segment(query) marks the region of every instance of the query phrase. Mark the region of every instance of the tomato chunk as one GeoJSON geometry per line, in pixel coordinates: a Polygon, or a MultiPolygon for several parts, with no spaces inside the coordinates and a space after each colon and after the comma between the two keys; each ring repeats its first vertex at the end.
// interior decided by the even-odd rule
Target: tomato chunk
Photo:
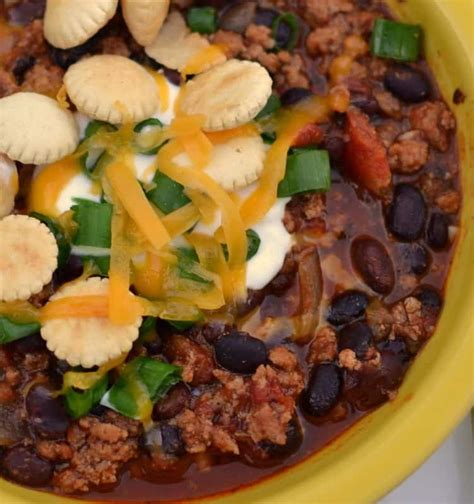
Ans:
{"type": "Polygon", "coordinates": [[[346,132],[349,140],[345,148],[344,156],[346,173],[354,180],[377,195],[382,195],[390,185],[391,181],[391,173],[387,157],[386,149],[378,137],[374,127],[370,123],[367,115],[357,110],[353,109],[347,113],[346,132]]]}
{"type": "Polygon", "coordinates": [[[322,129],[317,125],[313,123],[309,123],[302,127],[299,131],[296,137],[293,142],[292,147],[298,148],[302,148],[317,144],[321,142],[324,137],[324,133],[322,129]]]}

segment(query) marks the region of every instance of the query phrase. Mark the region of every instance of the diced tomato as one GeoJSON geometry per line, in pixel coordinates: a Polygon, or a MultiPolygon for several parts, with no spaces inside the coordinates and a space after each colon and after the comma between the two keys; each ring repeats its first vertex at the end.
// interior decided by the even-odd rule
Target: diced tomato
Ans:
{"type": "Polygon", "coordinates": [[[315,145],[320,143],[324,137],[324,132],[317,124],[309,123],[299,130],[298,134],[293,142],[292,147],[301,148],[307,147],[311,145],[315,145]]]}
{"type": "Polygon", "coordinates": [[[363,186],[377,195],[382,195],[391,183],[391,173],[387,157],[386,149],[378,137],[374,127],[370,123],[367,115],[359,111],[352,109],[347,114],[346,130],[349,140],[346,145],[344,154],[345,164],[345,168],[348,175],[363,186]]]}

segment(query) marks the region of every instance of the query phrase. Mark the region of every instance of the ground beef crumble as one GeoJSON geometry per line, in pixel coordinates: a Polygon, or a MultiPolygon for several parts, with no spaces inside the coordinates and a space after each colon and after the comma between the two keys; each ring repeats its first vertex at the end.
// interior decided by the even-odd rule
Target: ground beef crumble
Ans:
{"type": "Polygon", "coordinates": [[[70,427],[67,434],[67,444],[43,445],[38,447],[44,455],[56,455],[56,459],[63,460],[68,458],[68,465],[56,471],[53,477],[53,485],[57,491],[64,493],[87,492],[91,487],[116,483],[119,471],[123,464],[138,456],[138,435],[140,431],[140,423],[126,419],[112,412],[108,412],[103,420],[90,416],[84,417],[70,427]]]}
{"type": "Polygon", "coordinates": [[[214,375],[219,382],[213,390],[206,392],[198,398],[194,407],[186,409],[172,421],[180,428],[187,451],[194,453],[202,452],[210,447],[221,452],[238,454],[240,451],[239,444],[249,436],[254,443],[265,440],[278,444],[284,444],[286,440],[286,429],[295,412],[295,401],[304,386],[303,376],[294,355],[282,346],[271,350],[270,360],[276,367],[261,365],[251,377],[237,376],[222,370],[215,370],[214,375]]]}

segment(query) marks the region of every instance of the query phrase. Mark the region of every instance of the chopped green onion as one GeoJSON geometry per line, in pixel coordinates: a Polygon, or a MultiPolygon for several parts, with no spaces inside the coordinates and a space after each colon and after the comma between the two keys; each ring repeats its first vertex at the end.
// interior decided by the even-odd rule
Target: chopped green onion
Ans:
{"type": "Polygon", "coordinates": [[[94,266],[97,271],[97,274],[104,277],[108,276],[108,274],[110,267],[110,255],[98,256],[85,255],[80,257],[84,265],[89,264],[94,266]]]}
{"type": "Polygon", "coordinates": [[[105,129],[110,132],[117,131],[118,128],[112,124],[106,122],[104,121],[94,120],[90,122],[89,122],[85,130],[85,138],[89,138],[94,135],[100,130],[104,128],[105,129]]]}
{"type": "Polygon", "coordinates": [[[108,376],[106,375],[100,379],[89,389],[82,391],[77,390],[73,388],[69,388],[64,395],[64,399],[67,412],[74,419],[78,419],[88,414],[100,401],[106,392],[108,387],[108,376]]]}
{"type": "Polygon", "coordinates": [[[181,380],[181,368],[161,361],[146,357],[137,357],[127,364],[117,381],[102,399],[101,404],[114,410],[130,418],[136,418],[139,414],[139,403],[143,403],[144,400],[148,400],[153,403],[165,396],[169,389],[181,380]]]}
{"type": "Polygon", "coordinates": [[[174,328],[179,331],[184,331],[188,329],[194,325],[196,321],[177,321],[167,320],[168,324],[172,326],[174,328]]]}
{"type": "Polygon", "coordinates": [[[145,317],[139,329],[139,337],[137,341],[140,343],[151,341],[156,337],[156,317],[149,316],[145,317]]]}
{"type": "Polygon", "coordinates": [[[276,140],[277,136],[275,132],[263,132],[262,134],[261,132],[261,137],[264,143],[269,145],[273,144],[276,140]]]}
{"type": "Polygon", "coordinates": [[[309,191],[319,191],[324,192],[329,191],[331,183],[330,165],[328,152],[323,150],[309,149],[296,149],[288,156],[285,176],[278,186],[278,197],[287,197],[296,194],[309,191]]]}
{"type": "Polygon", "coordinates": [[[195,263],[199,263],[196,253],[194,249],[186,248],[176,248],[176,253],[178,260],[177,267],[181,278],[204,284],[208,284],[212,283],[210,280],[203,278],[197,274],[192,272],[193,267],[195,263]],[[196,258],[195,260],[194,255],[196,258]]]}
{"type": "Polygon", "coordinates": [[[167,176],[158,171],[157,171],[153,179],[155,187],[146,193],[147,198],[164,213],[167,214],[189,203],[190,199],[184,194],[184,187],[167,176]]]}
{"type": "Polygon", "coordinates": [[[211,34],[216,32],[218,28],[217,13],[215,8],[211,7],[195,7],[187,10],[187,23],[192,32],[197,32],[203,34],[211,34]]]}
{"type": "Polygon", "coordinates": [[[299,34],[299,24],[297,16],[291,13],[287,12],[281,14],[273,20],[272,25],[272,35],[274,39],[276,44],[275,48],[278,50],[284,49],[286,50],[290,50],[294,49],[298,40],[299,34]],[[282,42],[279,41],[279,30],[281,24],[285,25],[290,30],[290,34],[288,39],[282,46],[282,42]]]}
{"type": "MultiPolygon", "coordinates": [[[[92,144],[87,152],[80,158],[80,163],[86,174],[94,178],[93,175],[99,164],[105,160],[107,152],[102,148],[95,148],[92,144]]],[[[101,130],[104,129],[109,132],[117,131],[117,127],[109,123],[102,121],[96,120],[89,122],[85,130],[85,138],[83,142],[85,142],[101,130]]]]}
{"type": "Polygon", "coordinates": [[[407,62],[416,61],[419,57],[422,34],[422,28],[418,25],[401,23],[379,18],[375,22],[371,39],[371,51],[373,55],[383,58],[387,58],[407,62]]]}
{"type": "Polygon", "coordinates": [[[71,246],[65,235],[59,225],[51,218],[42,214],[35,212],[33,212],[29,215],[37,219],[47,226],[54,236],[57,242],[58,248],[58,268],[62,268],[67,262],[71,251],[71,246]]]}
{"type": "Polygon", "coordinates": [[[281,108],[281,102],[280,98],[276,95],[272,94],[267,101],[267,102],[263,108],[257,115],[254,119],[259,120],[274,113],[280,108],[281,108]]]}
{"type": "MultiPolygon", "coordinates": [[[[250,229],[246,231],[247,241],[247,253],[246,260],[248,261],[257,254],[261,241],[259,236],[254,230],[250,229]]],[[[228,260],[228,249],[226,244],[222,245],[225,258],[228,260]]]]}
{"type": "MultiPolygon", "coordinates": [[[[140,133],[146,128],[156,128],[162,129],[163,125],[159,119],[155,118],[149,118],[137,124],[134,128],[134,133],[140,133]]],[[[155,146],[150,149],[143,151],[143,149],[139,149],[139,152],[144,155],[156,155],[163,143],[155,146]]]]}
{"type": "Polygon", "coordinates": [[[40,324],[35,322],[29,323],[20,323],[14,322],[4,316],[0,316],[0,344],[5,344],[28,336],[37,333],[41,328],[40,324]]]}
{"type": "Polygon", "coordinates": [[[73,241],[74,244],[80,246],[87,246],[108,249],[111,245],[111,223],[113,207],[110,203],[98,203],[87,200],[76,200],[76,205],[72,206],[73,216],[74,221],[78,224],[78,229],[73,241]]]}

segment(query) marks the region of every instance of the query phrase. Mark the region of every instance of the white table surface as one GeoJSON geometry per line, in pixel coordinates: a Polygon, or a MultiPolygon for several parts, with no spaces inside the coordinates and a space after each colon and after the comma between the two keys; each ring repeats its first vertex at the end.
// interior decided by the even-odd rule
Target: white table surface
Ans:
{"type": "Polygon", "coordinates": [[[473,431],[471,416],[468,416],[461,424],[433,455],[412,475],[399,486],[379,502],[379,504],[474,504],[474,454],[473,431]]]}

